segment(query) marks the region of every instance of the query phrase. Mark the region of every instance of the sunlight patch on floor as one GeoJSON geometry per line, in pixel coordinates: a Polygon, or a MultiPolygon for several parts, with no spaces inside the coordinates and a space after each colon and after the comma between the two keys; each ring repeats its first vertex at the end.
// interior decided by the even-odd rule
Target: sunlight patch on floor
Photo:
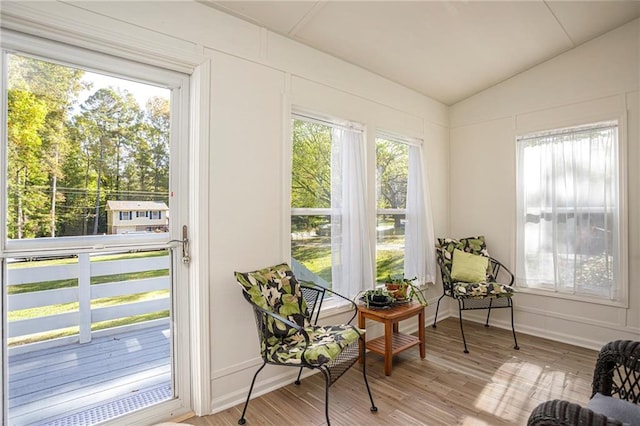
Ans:
{"type": "Polygon", "coordinates": [[[492,415],[511,422],[515,422],[518,420],[517,416],[521,409],[527,405],[536,386],[536,384],[544,375],[542,366],[530,363],[517,362],[507,362],[498,368],[492,379],[492,383],[485,386],[476,399],[475,404],[476,408],[492,415]],[[523,389],[529,389],[530,391],[523,391],[523,389]]]}

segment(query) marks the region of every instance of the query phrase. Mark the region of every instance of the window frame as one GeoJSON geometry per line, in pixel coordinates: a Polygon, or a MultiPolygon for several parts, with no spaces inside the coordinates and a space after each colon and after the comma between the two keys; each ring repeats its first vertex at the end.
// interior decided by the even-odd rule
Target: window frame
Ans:
{"type": "MultiPolygon", "coordinates": [[[[618,208],[618,255],[617,264],[618,296],[615,300],[596,295],[570,293],[558,291],[555,287],[526,287],[519,284],[519,280],[516,273],[516,285],[521,293],[550,297],[571,301],[589,303],[607,306],[629,308],[628,252],[628,177],[627,158],[628,136],[626,113],[609,109],[609,112],[603,111],[587,114],[573,113],[571,119],[549,122],[532,126],[528,123],[529,117],[515,130],[514,145],[514,162],[516,174],[516,184],[514,190],[514,208],[515,218],[514,247],[518,245],[517,240],[520,234],[518,213],[520,198],[519,190],[520,184],[520,177],[517,145],[519,138],[530,134],[552,132],[564,129],[578,128],[602,122],[613,121],[617,122],[618,128],[618,156],[617,160],[618,190],[617,196],[619,201],[618,208]]],[[[513,253],[513,262],[516,268],[520,258],[516,249],[513,253]]]]}
{"type": "MultiPolygon", "coordinates": [[[[171,89],[170,111],[172,118],[171,141],[188,140],[188,130],[185,126],[188,122],[189,93],[190,85],[188,75],[175,71],[141,63],[62,43],[33,36],[2,30],[2,43],[0,57],[2,87],[7,88],[7,66],[6,53],[15,54],[114,77],[171,89]]],[[[44,254],[96,251],[96,247],[119,249],[133,245],[141,247],[149,246],[156,247],[162,244],[169,246],[172,239],[179,239],[179,233],[173,236],[161,233],[126,235],[95,235],[9,240],[4,225],[0,230],[0,256],[10,257],[37,250],[44,254]]],[[[179,191],[185,184],[184,179],[180,179],[178,167],[170,167],[169,186],[170,193],[179,191]]],[[[6,126],[1,126],[0,135],[3,145],[0,161],[0,169],[7,170],[8,163],[4,146],[8,138],[6,126]]],[[[8,203],[6,191],[0,192],[0,223],[7,223],[7,209],[8,203]]],[[[186,153],[180,153],[179,143],[174,142],[170,144],[170,156],[176,158],[176,164],[185,161],[186,153]]],[[[177,218],[186,218],[186,209],[173,205],[170,209],[170,215],[177,218]]],[[[0,111],[4,120],[7,115],[7,101],[4,90],[0,111]]]]}
{"type": "MultiPolygon", "coordinates": [[[[116,48],[107,52],[93,35],[74,36],[72,45],[61,41],[53,27],[46,27],[37,33],[51,38],[46,39],[30,34],[0,28],[0,53],[1,87],[7,88],[7,64],[5,51],[122,78],[171,89],[170,111],[172,122],[170,133],[170,156],[172,163],[169,172],[170,198],[175,193],[183,195],[185,203],[170,203],[170,214],[177,224],[200,225],[201,234],[206,235],[207,187],[197,176],[197,170],[206,169],[208,124],[208,104],[201,104],[208,94],[211,66],[207,57],[181,52],[174,62],[167,58],[149,61],[150,46],[134,41],[128,51],[116,48]],[[202,196],[198,198],[190,195],[194,190],[202,196]],[[91,50],[95,46],[103,51],[91,50]]],[[[208,265],[194,258],[189,269],[178,257],[180,241],[185,237],[204,259],[208,250],[204,239],[193,233],[187,234],[186,227],[176,226],[168,233],[133,234],[126,236],[116,234],[108,235],[57,238],[58,242],[45,238],[8,241],[6,227],[0,227],[0,266],[5,270],[6,258],[29,254],[37,249],[39,255],[92,253],[110,250],[133,249],[172,249],[175,259],[172,279],[180,283],[173,288],[171,304],[173,311],[172,328],[173,399],[128,413],[125,417],[130,422],[146,422],[185,414],[194,410],[200,414],[205,413],[210,397],[210,386],[204,381],[199,381],[193,371],[208,372],[209,331],[207,326],[209,294],[205,287],[196,285],[207,275],[208,265]],[[189,345],[184,339],[194,327],[199,327],[197,339],[189,345]]],[[[0,149],[0,168],[7,170],[6,148],[7,126],[0,126],[0,137],[4,146],[0,149]]],[[[0,192],[0,223],[6,223],[7,213],[6,189],[0,192]]],[[[6,336],[3,331],[1,355],[3,362],[3,377],[7,377],[6,349],[4,343],[6,336]]],[[[0,104],[3,121],[7,116],[7,99],[3,94],[0,104]]],[[[0,399],[0,419],[7,416],[4,399],[0,399]]],[[[5,307],[0,304],[0,312],[5,331],[5,307]]],[[[3,394],[7,395],[7,381],[2,381],[3,394]]],[[[164,48],[157,46],[159,52],[164,48]]]]}

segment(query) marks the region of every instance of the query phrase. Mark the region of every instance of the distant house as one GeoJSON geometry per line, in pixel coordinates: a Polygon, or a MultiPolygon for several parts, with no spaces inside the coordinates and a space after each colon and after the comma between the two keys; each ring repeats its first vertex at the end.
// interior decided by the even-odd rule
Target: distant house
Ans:
{"type": "Polygon", "coordinates": [[[168,231],[168,218],[169,208],[164,202],[146,201],[107,201],[107,234],[120,234],[138,232],[164,232],[168,231]]]}

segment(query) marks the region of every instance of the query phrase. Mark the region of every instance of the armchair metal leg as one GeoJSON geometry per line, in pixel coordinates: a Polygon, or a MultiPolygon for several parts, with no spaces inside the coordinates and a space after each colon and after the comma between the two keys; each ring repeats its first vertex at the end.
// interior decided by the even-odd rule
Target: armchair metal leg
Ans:
{"type": "Polygon", "coordinates": [[[516,334],[514,326],[514,319],[513,304],[511,300],[508,302],[510,303],[511,319],[512,330],[514,339],[514,349],[519,350],[519,347],[517,341],[516,334]]]}
{"type": "Polygon", "coordinates": [[[296,385],[300,385],[301,381],[300,383],[300,378],[304,367],[301,367],[299,370],[299,371],[296,381],[294,382],[296,385]]]}
{"type": "Polygon", "coordinates": [[[436,328],[436,324],[439,307],[440,302],[445,295],[444,292],[439,298],[437,302],[437,306],[434,318],[434,321],[432,327],[435,328],[436,328]]]}
{"type": "Polygon", "coordinates": [[[462,301],[458,300],[459,304],[459,317],[460,323],[461,333],[463,341],[464,349],[464,353],[469,353],[466,342],[463,326],[462,311],[463,311],[462,306],[460,306],[461,303],[463,303],[462,301]]]}
{"type": "Polygon", "coordinates": [[[489,321],[492,305],[493,299],[490,299],[489,304],[488,310],[487,317],[485,325],[485,327],[489,327],[489,321]]]}
{"type": "MultiPolygon", "coordinates": [[[[368,382],[366,374],[366,350],[364,350],[362,356],[363,360],[362,365],[362,369],[364,381],[370,400],[371,404],[370,412],[377,412],[378,410],[374,403],[371,391],[368,382]]],[[[365,340],[362,338],[361,336],[361,340],[365,340]]],[[[364,348],[364,343],[363,346],[364,348]]]]}
{"type": "Polygon", "coordinates": [[[239,426],[240,425],[244,425],[246,422],[245,415],[248,405],[253,388],[257,377],[261,370],[265,367],[266,363],[267,362],[263,362],[263,364],[256,372],[251,383],[249,391],[241,417],[238,421],[239,426]]]}
{"type": "Polygon", "coordinates": [[[327,426],[330,426],[329,411],[329,388],[331,384],[330,381],[330,377],[329,373],[326,368],[321,368],[321,370],[325,378],[325,416],[326,418],[327,426]]]}

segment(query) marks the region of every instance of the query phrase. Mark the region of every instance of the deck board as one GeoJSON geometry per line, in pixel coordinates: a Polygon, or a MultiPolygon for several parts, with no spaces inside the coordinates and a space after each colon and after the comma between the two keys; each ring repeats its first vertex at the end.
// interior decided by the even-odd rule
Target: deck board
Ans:
{"type": "Polygon", "coordinates": [[[47,424],[48,419],[59,419],[90,407],[98,406],[142,392],[171,385],[171,366],[169,326],[164,325],[98,338],[87,344],[76,344],[8,356],[8,408],[10,425],[47,424]]]}

